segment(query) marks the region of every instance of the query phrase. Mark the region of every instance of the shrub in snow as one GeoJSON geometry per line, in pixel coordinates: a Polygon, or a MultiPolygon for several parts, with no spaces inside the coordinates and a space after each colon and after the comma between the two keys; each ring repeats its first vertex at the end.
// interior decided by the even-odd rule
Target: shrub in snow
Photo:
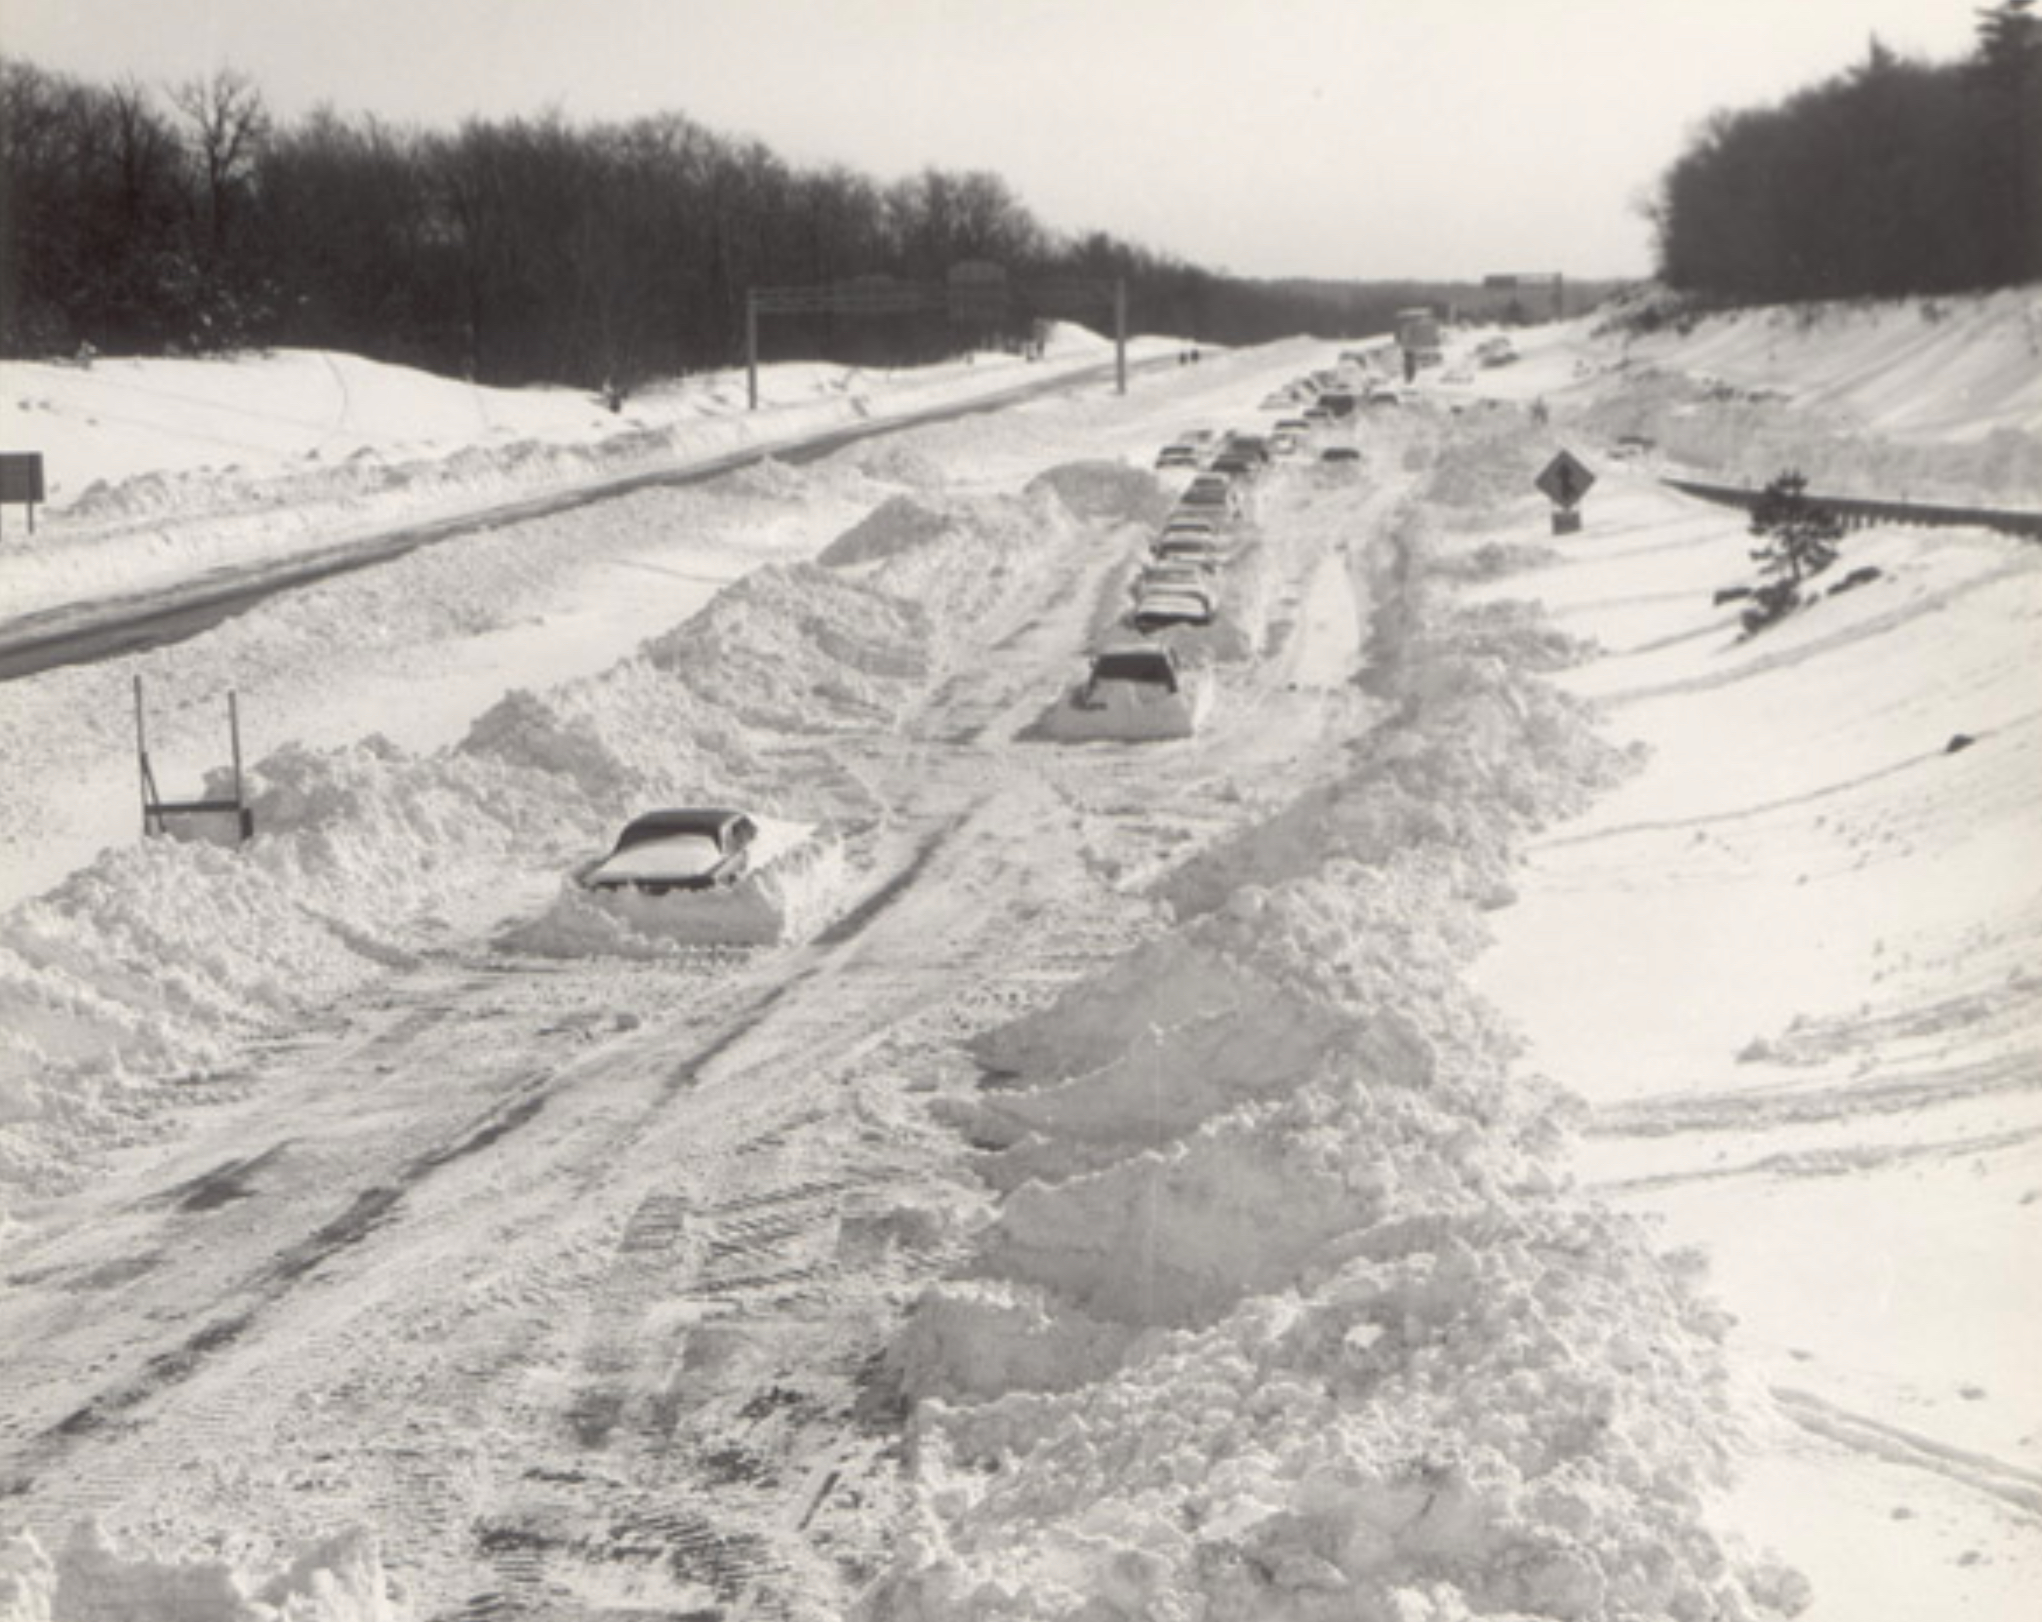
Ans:
{"type": "Polygon", "coordinates": [[[1843,528],[1836,514],[1807,497],[1805,476],[1790,470],[1769,483],[1752,510],[1748,530],[1764,543],[1749,554],[1772,579],[1754,591],[1752,601],[1739,617],[1747,633],[1756,633],[1799,606],[1802,581],[1827,569],[1835,559],[1843,528]]]}

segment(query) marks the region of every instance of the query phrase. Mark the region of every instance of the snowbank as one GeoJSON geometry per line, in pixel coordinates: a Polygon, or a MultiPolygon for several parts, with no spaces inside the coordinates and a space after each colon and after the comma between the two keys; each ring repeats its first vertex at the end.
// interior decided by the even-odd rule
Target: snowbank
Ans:
{"type": "MultiPolygon", "coordinates": [[[[1470,385],[1553,399],[1554,430],[1513,411],[1415,409],[1373,431],[1371,466],[1418,477],[1375,557],[1368,689],[1331,713],[1369,723],[1300,795],[1152,884],[1136,950],[971,1044],[980,1082],[933,1105],[973,1186],[912,1187],[843,1222],[839,1264],[902,1247],[960,1259],[914,1306],[888,1362],[907,1399],[911,1522],[861,1609],[889,1618],[1755,1619],[1796,1613],[1808,1588],[1725,1532],[1727,1478],[1768,1437],[1775,1450],[1748,1525],[1817,1573],[1820,1616],[1930,1614],[2020,1586],[2034,1505],[2024,1281],[2032,1265],[2035,897],[2008,877],[2033,865],[2035,553],[1982,534],[1852,537],[1883,578],[1745,641],[1708,593],[1748,571],[1739,520],[1690,508],[1607,457],[1581,540],[1548,544],[1529,476],[1563,437],[1641,432],[1708,465],[2024,500],[2036,481],[2033,375],[2003,364],[2033,330],[2012,296],[1950,312],[1734,318],[1591,364],[1581,328],[1526,336],[1523,362],[1470,385]],[[1776,368],[1805,355],[1827,417],[1777,396],[1776,368]]],[[[232,1093],[238,1054],[388,972],[451,949],[656,956],[695,949],[665,908],[619,919],[562,882],[640,808],[728,800],[819,830],[779,880],[775,939],[812,931],[849,892],[866,792],[844,759],[902,733],[1081,541],[1119,547],[1155,520],[1157,480],[1085,451],[1013,495],[966,493],[1056,434],[1022,414],[960,459],[875,443],[821,471],[763,462],[740,475],[742,523],[764,530],[794,507],[849,515],[834,542],[747,551],[744,580],[566,680],[499,682],[444,748],[346,734],[257,752],[255,846],[124,845],[0,918],[0,1193],[61,1189],[179,1105],[232,1093]]],[[[650,420],[608,435],[569,413],[551,431],[519,421],[466,457],[426,442],[369,452],[264,450],[271,473],[170,462],[53,515],[47,558],[0,557],[0,587],[73,594],[278,552],[441,499],[573,474],[605,472],[674,455],[682,429],[650,420]]],[[[382,1619],[393,1615],[371,1545],[341,1541],[260,1587],[213,1565],[127,1561],[84,1532],[54,1560],[23,1537],[0,1540],[0,1616],[382,1619]]],[[[253,663],[309,663],[406,618],[405,573],[333,626],[305,606],[207,640],[253,663]]],[[[24,777],[44,764],[41,717],[110,707],[62,674],[3,728],[24,777]]],[[[785,373],[773,385],[832,420],[868,407],[882,380],[785,373]]],[[[426,628],[441,639],[498,635],[517,611],[491,595],[426,628]]],[[[1074,780],[1123,765],[1105,751],[1043,751],[1074,780]]],[[[1319,488],[1312,544],[1362,517],[1319,488]]],[[[736,413],[730,377],[701,382],[706,415],[736,413]]],[[[1243,566],[1295,585],[1305,574],[1250,547],[1243,566]]],[[[1242,599],[1244,650],[1262,650],[1263,612],[1242,599]]]]}
{"type": "Polygon", "coordinates": [[[1755,310],[1705,317],[1690,326],[1626,337],[1610,371],[1575,380],[1562,418],[1611,443],[1635,435],[1653,443],[1657,463],[1761,485],[1788,469],[1801,470],[1816,490],[1875,497],[2032,508],[2042,487],[2042,290],[2027,287],[1976,299],[1755,310]]]}
{"type": "Polygon", "coordinates": [[[928,1291],[894,1353],[908,1395],[923,1523],[864,1606],[873,1619],[1143,1616],[1467,1618],[1476,1615],[1746,1617],[1793,1613],[1806,1596],[1793,1574],[1746,1560],[1709,1528],[1743,1410],[1720,1347],[1726,1321],[1697,1294],[1691,1270],[1653,1253],[1636,1224],[1568,1196],[1558,1156],[1567,1110],[1553,1093],[1510,1074],[1513,1040],[1463,983],[1484,934],[1479,915],[1525,829],[1621,775],[1623,760],[1594,739],[1587,716],[1528,673],[1561,644],[1524,612],[1453,612],[1406,573],[1402,636],[1377,677],[1399,708],[1342,780],[1165,882],[1186,923],[1051,1004],[978,1040],[983,1088],[943,1113],[971,1137],[1001,1203],[962,1276],[928,1291]]]}
{"type": "Polygon", "coordinates": [[[1112,347],[1080,328],[1060,327],[1037,364],[998,354],[895,372],[812,364],[769,367],[759,410],[748,410],[743,374],[725,371],[652,385],[611,413],[597,397],[568,389],[493,389],[341,354],[285,350],[200,359],[98,359],[87,365],[10,361],[0,368],[0,413],[10,445],[43,454],[48,497],[31,546],[24,525],[0,532],[0,598],[16,618],[98,598],[174,589],[209,571],[251,568],[368,543],[393,526],[469,514],[481,507],[748,456],[811,433],[973,400],[1095,365],[1112,347]]]}
{"type": "Polygon", "coordinates": [[[54,1559],[28,1533],[0,1538],[0,1622],[399,1622],[410,1613],[391,1600],[375,1536],[359,1530],[341,1534],[304,1551],[285,1571],[257,1587],[224,1562],[206,1560],[176,1563],[124,1558],[96,1523],[80,1523],[54,1559]]]}
{"type": "Polygon", "coordinates": [[[2029,286],[1974,298],[1902,300],[1771,308],[1703,317],[1688,330],[1667,330],[1633,339],[1625,346],[1633,364],[1670,362],[1689,375],[1715,379],[1792,407],[1804,422],[1844,420],[1868,432],[1903,440],[1977,441],[2009,428],[2031,433],[2042,425],[2042,290],[2029,286]]]}
{"type": "MultiPolygon", "coordinates": [[[[733,803],[806,824],[847,810],[843,785],[810,784],[816,804],[786,804],[791,781],[773,753],[793,741],[886,733],[975,649],[978,628],[1081,524],[1049,482],[1027,495],[939,498],[903,525],[899,503],[884,501],[823,556],[863,560],[762,566],[609,670],[541,692],[514,690],[477,719],[460,745],[418,753],[376,735],[338,748],[288,744],[253,761],[245,779],[258,837],[243,850],[161,839],[117,847],[0,919],[0,1188],[51,1190],[75,1178],[98,1150],[148,1138],[174,1084],[188,1100],[198,1082],[230,1076],[245,1045],[454,940],[494,935],[502,950],[654,955],[711,940],[761,944],[799,938],[823,926],[849,887],[842,841],[828,836],[742,894],[683,912],[657,903],[598,904],[561,883],[633,814],[661,804],[733,803]]],[[[1112,499],[1142,505],[1153,486],[1144,474],[1112,499]]],[[[1064,482],[1092,491],[1101,481],[1082,474],[1064,482]]]]}

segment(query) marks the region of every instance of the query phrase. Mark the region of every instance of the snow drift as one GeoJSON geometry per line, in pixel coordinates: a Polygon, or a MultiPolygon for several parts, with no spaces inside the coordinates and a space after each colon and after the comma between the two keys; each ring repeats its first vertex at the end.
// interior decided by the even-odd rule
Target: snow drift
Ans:
{"type": "MultiPolygon", "coordinates": [[[[761,944],[799,938],[825,924],[849,885],[842,840],[828,835],[755,888],[684,916],[658,905],[604,907],[560,887],[564,876],[639,808],[730,801],[797,823],[861,809],[853,802],[785,803],[789,780],[774,752],[802,739],[848,739],[890,730],[976,647],[977,628],[1052,551],[1043,541],[1081,523],[1055,490],[1068,485],[1088,511],[1140,509],[1153,495],[1148,475],[1119,479],[1082,468],[1010,497],[933,497],[927,507],[883,501],[816,562],[762,566],[607,671],[541,692],[514,690],[476,719],[459,746],[420,754],[375,735],[337,749],[288,744],[252,762],[245,779],[258,837],[241,851],[163,839],[114,848],[49,892],[12,909],[0,934],[0,1186],[50,1191],[77,1175],[89,1151],[146,1138],[173,1082],[189,1097],[194,1083],[229,1075],[245,1045],[460,937],[494,933],[502,950],[653,955],[710,939],[761,944]]],[[[213,775],[206,792],[226,794],[225,774],[213,775]]]]}
{"type": "Polygon", "coordinates": [[[975,1045],[987,1075],[978,1098],[948,1107],[1003,1199],[962,1276],[929,1290],[895,1350],[897,1376],[916,1403],[912,1441],[925,1522],[865,1606],[874,1619],[1094,1616],[1463,1618],[1479,1615],[1749,1617],[1798,1609],[1799,1579],[1741,1557],[1708,1528],[1708,1506],[1744,1418],[1720,1347],[1725,1322],[1635,1225],[1567,1195],[1558,1157],[1568,1111],[1558,1097],[1509,1074],[1513,1042],[1462,982],[1515,837],[1621,772],[1625,763],[1525,667],[1548,664],[1555,642],[1528,612],[1454,611],[1414,585],[1400,606],[1408,628],[1376,677],[1399,707],[1342,780],[1165,881],[1188,923],[975,1045]]]}
{"type": "Polygon", "coordinates": [[[0,1537],[0,1622],[396,1622],[404,1612],[391,1601],[376,1538],[366,1531],[349,1531],[311,1547],[269,1581],[252,1585],[230,1566],[220,1561],[164,1562],[124,1557],[100,1527],[81,1523],[53,1558],[28,1533],[0,1537]]]}

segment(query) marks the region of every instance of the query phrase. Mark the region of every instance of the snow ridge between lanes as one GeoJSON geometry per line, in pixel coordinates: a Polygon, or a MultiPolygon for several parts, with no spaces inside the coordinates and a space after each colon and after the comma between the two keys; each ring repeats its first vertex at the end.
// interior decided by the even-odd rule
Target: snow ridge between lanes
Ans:
{"type": "Polygon", "coordinates": [[[1047,1007],[978,1040],[983,1092],[949,1110],[1003,1201],[964,1279],[929,1291],[895,1352],[901,1380],[918,1402],[912,1440],[926,1521],[865,1609],[875,1619],[1074,1616],[1103,1601],[1145,1616],[1465,1618],[1476,1614],[1738,1616],[1792,1613],[1805,1596],[1793,1573],[1739,1556],[1706,1528],[1743,1412],[1720,1348],[1725,1323],[1625,1220],[1564,1192],[1561,1100],[1508,1074],[1512,1039],[1462,984],[1522,832],[1622,776],[1630,764],[1594,738],[1585,712],[1527,672],[1552,663],[1555,640],[1529,615],[1453,609],[1425,581],[1424,523],[1407,514],[1399,544],[1416,552],[1375,677],[1396,713],[1359,745],[1347,775],[1165,881],[1180,927],[1047,1007]]]}

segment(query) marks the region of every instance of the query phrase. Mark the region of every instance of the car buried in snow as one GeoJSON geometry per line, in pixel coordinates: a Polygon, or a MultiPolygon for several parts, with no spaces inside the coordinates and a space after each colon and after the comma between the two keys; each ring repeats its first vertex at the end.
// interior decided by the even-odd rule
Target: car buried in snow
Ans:
{"type": "Polygon", "coordinates": [[[583,888],[599,892],[630,891],[651,896],[732,888],[750,875],[752,847],[760,834],[756,820],[744,811],[718,808],[663,809],[642,815],[625,826],[609,855],[577,876],[583,888]]]}
{"type": "Polygon", "coordinates": [[[1156,590],[1172,588],[1190,588],[1214,595],[1217,590],[1217,569],[1209,564],[1194,560],[1156,561],[1143,568],[1130,584],[1130,596],[1137,597],[1156,590]]]}
{"type": "Polygon", "coordinates": [[[592,857],[563,875],[561,892],[545,911],[512,927],[499,938],[504,948],[543,956],[646,955],[699,947],[768,946],[798,937],[827,915],[844,881],[842,842],[814,825],[753,811],[708,806],[652,810],[629,820],[606,853],[592,857]]]}
{"type": "Polygon", "coordinates": [[[1202,473],[1195,477],[1180,499],[1176,512],[1230,520],[1239,515],[1242,509],[1242,498],[1234,482],[1225,475],[1202,473]]]}
{"type": "Polygon", "coordinates": [[[1143,636],[1178,627],[1203,627],[1212,625],[1215,611],[1214,599],[1209,591],[1197,586],[1173,585],[1153,585],[1138,596],[1127,618],[1130,625],[1143,636]]]}
{"type": "Polygon", "coordinates": [[[1151,557],[1158,563],[1188,564],[1216,574],[1226,563],[1227,555],[1224,549],[1209,538],[1190,536],[1166,536],[1152,546],[1151,557]]]}
{"type": "Polygon", "coordinates": [[[1188,738],[1196,732],[1211,704],[1211,686],[1204,672],[1185,671],[1168,643],[1145,642],[1105,649],[1093,655],[1087,677],[1074,687],[1047,720],[1049,736],[1071,741],[1112,740],[1135,742],[1188,738]]]}

